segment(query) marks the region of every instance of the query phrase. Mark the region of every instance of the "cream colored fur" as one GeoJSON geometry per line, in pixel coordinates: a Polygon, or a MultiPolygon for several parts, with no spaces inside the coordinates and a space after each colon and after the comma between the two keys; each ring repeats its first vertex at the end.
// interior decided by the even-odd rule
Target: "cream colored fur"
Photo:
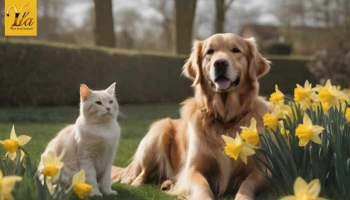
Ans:
{"type": "MultiPolygon", "coordinates": [[[[92,185],[93,189],[90,196],[102,196],[102,193],[107,195],[116,194],[118,193],[111,189],[111,180],[110,182],[111,167],[116,153],[120,135],[120,128],[117,121],[118,111],[119,107],[114,93],[115,87],[114,83],[105,90],[97,91],[92,91],[85,85],[81,85],[80,92],[81,97],[80,110],[80,115],[74,124],[68,126],[59,132],[57,136],[49,143],[41,157],[45,156],[50,151],[54,151],[58,156],[64,149],[65,155],[63,158],[64,166],[61,171],[61,183],[65,188],[70,187],[73,175],[81,169],[85,170],[87,183],[92,185]]],[[[38,168],[39,173],[43,168],[41,163],[38,168]]]]}

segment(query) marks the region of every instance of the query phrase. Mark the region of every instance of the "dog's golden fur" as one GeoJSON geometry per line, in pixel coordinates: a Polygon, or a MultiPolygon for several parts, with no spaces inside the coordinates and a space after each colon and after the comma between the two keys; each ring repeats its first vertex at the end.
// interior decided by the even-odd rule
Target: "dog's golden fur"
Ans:
{"type": "Polygon", "coordinates": [[[248,165],[244,164],[240,159],[236,161],[226,155],[223,149],[225,144],[221,137],[222,134],[227,134],[233,137],[240,131],[240,126],[249,126],[252,116],[257,120],[258,130],[263,131],[262,115],[268,111],[268,105],[263,98],[258,97],[259,84],[257,79],[269,71],[269,63],[258,51],[254,40],[241,38],[233,34],[216,34],[206,40],[195,42],[192,54],[183,67],[183,74],[193,80],[193,86],[196,94],[182,103],[181,118],[176,120],[167,118],[154,123],[147,134],[142,140],[129,166],[124,169],[113,166],[112,173],[112,182],[119,181],[135,186],[146,183],[162,184],[163,189],[167,189],[169,194],[178,195],[193,200],[199,200],[212,199],[226,192],[236,193],[236,199],[254,199],[256,192],[266,185],[265,179],[256,168],[252,159],[248,157],[248,165]],[[227,60],[229,64],[229,71],[232,77],[240,78],[238,86],[232,87],[223,93],[216,90],[210,78],[210,71],[215,61],[222,58],[227,60]],[[237,120],[228,128],[223,125],[233,119],[237,120]],[[205,53],[210,49],[214,49],[214,53],[209,55],[205,53]],[[233,53],[231,48],[238,48],[240,52],[233,53]]]}

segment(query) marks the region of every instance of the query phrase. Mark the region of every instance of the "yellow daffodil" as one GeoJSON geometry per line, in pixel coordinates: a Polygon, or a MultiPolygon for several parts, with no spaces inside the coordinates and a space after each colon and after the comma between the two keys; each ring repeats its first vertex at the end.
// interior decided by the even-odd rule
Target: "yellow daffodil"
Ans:
{"type": "MultiPolygon", "coordinates": [[[[295,119],[293,118],[298,116],[297,115],[295,116],[294,117],[293,110],[295,114],[296,112],[296,108],[294,106],[283,104],[282,104],[278,105],[278,106],[280,110],[285,115],[280,114],[279,118],[287,118],[284,116],[288,116],[292,119],[295,119]]],[[[302,109],[301,112],[303,113],[302,109]]]]}
{"type": "Polygon", "coordinates": [[[286,130],[284,126],[284,123],[281,121],[279,122],[280,132],[285,139],[287,139],[289,134],[289,130],[286,130]]]}
{"type": "Polygon", "coordinates": [[[338,101],[342,98],[343,94],[343,92],[342,92],[336,88],[337,87],[332,85],[330,80],[328,80],[325,86],[322,86],[318,85],[317,87],[319,92],[318,94],[318,98],[322,105],[323,110],[326,111],[331,107],[338,104],[338,101]]]}
{"type": "Polygon", "coordinates": [[[281,198],[281,200],[325,200],[325,198],[318,197],[321,190],[321,188],[320,181],[317,179],[312,180],[309,184],[303,179],[300,177],[298,177],[294,183],[294,195],[292,195],[281,198]]]}
{"type": "Polygon", "coordinates": [[[241,136],[245,141],[246,142],[254,146],[256,146],[259,142],[259,138],[260,140],[256,126],[257,123],[254,117],[253,119],[252,117],[250,127],[245,127],[241,126],[240,128],[242,129],[241,136]]]}
{"type": "MultiPolygon", "coordinates": [[[[31,137],[25,135],[21,135],[17,137],[17,134],[16,136],[14,125],[13,126],[10,135],[10,139],[2,140],[1,139],[0,144],[4,145],[4,147],[7,151],[6,156],[8,156],[11,160],[15,160],[18,148],[19,147],[21,147],[30,141],[31,137]]],[[[24,154],[24,153],[21,149],[21,159],[23,158],[24,154]]]]}
{"type": "Polygon", "coordinates": [[[81,170],[73,176],[72,183],[73,190],[77,196],[81,199],[82,199],[89,194],[92,190],[92,186],[88,184],[85,183],[85,172],[83,169],[81,170]]]}
{"type": "Polygon", "coordinates": [[[345,115],[346,121],[349,122],[350,122],[350,108],[348,108],[350,107],[346,108],[345,115]]]}
{"type": "Polygon", "coordinates": [[[44,176],[51,177],[52,177],[56,176],[64,164],[61,160],[62,159],[64,155],[64,151],[62,151],[60,155],[57,158],[56,155],[53,151],[49,151],[42,159],[43,165],[43,169],[41,172],[44,176]]]}
{"type": "Polygon", "coordinates": [[[271,129],[275,131],[277,127],[279,119],[280,118],[285,118],[285,114],[284,113],[281,109],[281,106],[277,106],[273,109],[275,110],[271,113],[270,112],[266,113],[263,117],[263,122],[265,126],[270,128],[271,129]]]}
{"type": "Polygon", "coordinates": [[[226,145],[224,148],[227,155],[235,160],[237,160],[239,156],[246,165],[247,163],[247,156],[249,156],[255,154],[255,151],[253,150],[253,146],[243,141],[239,134],[237,132],[236,137],[234,140],[233,138],[228,136],[222,135],[223,140],[225,141],[226,145]]]}
{"type": "Polygon", "coordinates": [[[307,114],[305,114],[303,120],[303,124],[299,124],[297,128],[296,129],[296,134],[299,139],[299,146],[304,146],[311,140],[316,143],[319,144],[323,143],[322,142],[320,136],[319,138],[319,134],[325,129],[322,127],[317,125],[313,125],[311,120],[307,114]]]}
{"type": "Polygon", "coordinates": [[[312,111],[316,112],[321,105],[320,106],[320,102],[313,102],[311,105],[311,107],[312,111]]]}
{"type": "Polygon", "coordinates": [[[304,86],[305,87],[303,87],[298,84],[297,83],[297,88],[294,89],[294,100],[300,104],[302,110],[305,110],[311,106],[312,102],[312,101],[317,99],[317,95],[315,94],[315,90],[313,89],[311,84],[306,79],[304,86]]]}
{"type": "Polygon", "coordinates": [[[13,200],[14,198],[11,193],[14,187],[16,182],[21,181],[22,181],[22,177],[18,176],[7,176],[3,177],[3,175],[1,171],[0,172],[0,200],[13,200]]]}
{"type": "Polygon", "coordinates": [[[344,90],[345,98],[346,102],[349,103],[350,103],[350,88],[346,90],[344,90]]]}
{"type": "Polygon", "coordinates": [[[276,130],[278,123],[278,117],[275,116],[270,113],[266,113],[263,117],[263,119],[264,125],[274,130],[276,130]]]}
{"type": "Polygon", "coordinates": [[[284,94],[278,89],[278,85],[275,85],[275,92],[270,95],[270,99],[269,100],[274,103],[279,104],[283,104],[284,102],[284,94]]]}

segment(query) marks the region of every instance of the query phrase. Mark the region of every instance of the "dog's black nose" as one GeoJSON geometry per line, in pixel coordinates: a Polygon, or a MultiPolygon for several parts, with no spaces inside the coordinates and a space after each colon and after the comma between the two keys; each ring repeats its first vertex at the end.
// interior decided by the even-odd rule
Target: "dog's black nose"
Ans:
{"type": "Polygon", "coordinates": [[[228,61],[225,59],[219,59],[214,62],[214,66],[216,70],[216,71],[225,72],[226,69],[229,65],[228,61]]]}

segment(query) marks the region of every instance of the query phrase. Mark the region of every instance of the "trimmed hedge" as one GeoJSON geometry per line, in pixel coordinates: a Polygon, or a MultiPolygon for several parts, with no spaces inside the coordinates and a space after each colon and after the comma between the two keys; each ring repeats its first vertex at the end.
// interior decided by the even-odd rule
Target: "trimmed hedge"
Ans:
{"type": "Polygon", "coordinates": [[[269,41],[265,44],[264,49],[265,50],[264,52],[268,54],[279,55],[290,55],[292,51],[292,43],[286,42],[288,43],[282,43],[278,41],[272,40],[270,41],[269,41]]]}
{"type": "MultiPolygon", "coordinates": [[[[108,87],[113,82],[117,82],[116,93],[120,103],[161,103],[180,102],[192,95],[191,82],[184,77],[180,77],[182,65],[187,58],[186,56],[175,56],[171,55],[103,48],[90,48],[50,43],[10,40],[0,40],[0,106],[45,106],[77,104],[79,100],[79,84],[84,83],[93,89],[100,89],[108,87]]],[[[261,80],[261,93],[268,94],[274,90],[274,83],[279,84],[281,91],[292,93],[295,83],[302,83],[307,79],[312,79],[310,73],[305,66],[309,59],[291,59],[287,57],[270,57],[273,64],[270,74],[261,80]]]]}
{"type": "Polygon", "coordinates": [[[272,62],[270,72],[265,76],[260,79],[260,93],[263,95],[269,95],[275,91],[275,84],[277,84],[279,88],[282,92],[286,94],[293,95],[296,84],[303,85],[307,79],[314,85],[319,83],[319,80],[315,78],[309,70],[307,66],[311,60],[310,58],[300,57],[278,56],[274,56],[268,59],[272,62]]]}

